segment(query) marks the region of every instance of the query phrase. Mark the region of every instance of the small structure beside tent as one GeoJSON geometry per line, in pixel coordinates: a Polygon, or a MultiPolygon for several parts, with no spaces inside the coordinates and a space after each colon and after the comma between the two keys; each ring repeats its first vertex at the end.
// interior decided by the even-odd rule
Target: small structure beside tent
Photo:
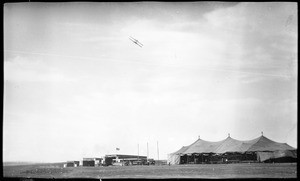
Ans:
{"type": "Polygon", "coordinates": [[[191,164],[214,163],[224,163],[247,162],[297,162],[297,150],[289,145],[285,143],[279,143],[271,140],[262,135],[262,136],[252,140],[242,141],[231,138],[230,135],[227,138],[221,141],[214,142],[202,140],[200,138],[190,145],[182,147],[178,151],[168,154],[168,164],[191,164]]]}
{"type": "Polygon", "coordinates": [[[82,165],[83,166],[92,166],[90,167],[100,166],[101,164],[102,158],[98,158],[94,157],[95,158],[83,158],[82,165]]]}

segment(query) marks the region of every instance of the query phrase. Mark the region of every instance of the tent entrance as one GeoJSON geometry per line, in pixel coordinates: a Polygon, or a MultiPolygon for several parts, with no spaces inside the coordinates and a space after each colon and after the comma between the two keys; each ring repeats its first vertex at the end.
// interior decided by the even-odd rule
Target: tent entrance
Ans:
{"type": "Polygon", "coordinates": [[[219,159],[221,158],[212,158],[212,154],[192,154],[190,155],[184,155],[180,156],[180,164],[205,164],[210,163],[214,160],[219,159]]]}
{"type": "Polygon", "coordinates": [[[198,153],[187,155],[189,154],[182,155],[180,156],[180,160],[179,164],[213,164],[228,163],[253,162],[257,162],[257,154],[254,152],[249,152],[247,153],[226,153],[222,154],[210,153],[198,153]]]}

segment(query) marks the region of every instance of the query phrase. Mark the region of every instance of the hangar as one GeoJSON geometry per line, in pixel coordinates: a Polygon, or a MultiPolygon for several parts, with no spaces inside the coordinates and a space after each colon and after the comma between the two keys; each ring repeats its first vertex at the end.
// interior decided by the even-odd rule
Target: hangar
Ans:
{"type": "Polygon", "coordinates": [[[113,155],[105,155],[104,161],[106,165],[121,165],[119,166],[128,165],[139,165],[146,164],[147,162],[147,156],[131,155],[115,154],[111,154],[113,155]]]}
{"type": "Polygon", "coordinates": [[[256,139],[244,141],[238,140],[231,138],[229,134],[225,140],[214,142],[206,141],[199,138],[195,142],[188,146],[184,146],[175,152],[168,154],[168,164],[193,164],[216,163],[223,163],[246,162],[297,162],[297,149],[292,147],[285,143],[279,143],[269,139],[262,135],[256,139]]]}

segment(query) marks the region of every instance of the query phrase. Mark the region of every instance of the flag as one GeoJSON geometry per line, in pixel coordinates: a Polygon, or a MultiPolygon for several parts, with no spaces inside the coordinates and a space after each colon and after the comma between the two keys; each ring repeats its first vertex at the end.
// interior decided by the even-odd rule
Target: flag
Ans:
{"type": "Polygon", "coordinates": [[[117,151],[121,150],[119,149],[121,148],[116,148],[117,151]]]}

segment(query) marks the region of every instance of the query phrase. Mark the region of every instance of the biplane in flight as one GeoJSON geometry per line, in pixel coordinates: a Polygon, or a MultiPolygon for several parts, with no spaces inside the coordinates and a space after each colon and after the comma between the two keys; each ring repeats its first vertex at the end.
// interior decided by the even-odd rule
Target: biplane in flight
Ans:
{"type": "Polygon", "coordinates": [[[136,39],[134,39],[134,38],[130,36],[129,39],[134,43],[142,48],[143,44],[141,43],[136,39]]]}

